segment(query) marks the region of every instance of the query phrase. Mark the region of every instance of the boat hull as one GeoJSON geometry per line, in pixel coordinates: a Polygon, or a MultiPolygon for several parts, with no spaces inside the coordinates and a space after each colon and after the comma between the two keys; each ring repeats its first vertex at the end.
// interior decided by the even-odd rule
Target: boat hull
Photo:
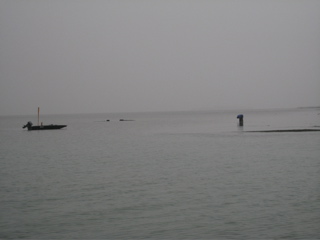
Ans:
{"type": "Polygon", "coordinates": [[[54,130],[61,129],[67,126],[68,125],[44,125],[40,126],[32,126],[28,127],[28,129],[29,131],[34,130],[54,130]]]}

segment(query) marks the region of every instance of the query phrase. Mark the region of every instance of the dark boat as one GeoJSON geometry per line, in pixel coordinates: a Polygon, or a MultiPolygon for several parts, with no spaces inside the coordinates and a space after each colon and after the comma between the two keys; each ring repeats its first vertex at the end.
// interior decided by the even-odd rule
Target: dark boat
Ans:
{"type": "Polygon", "coordinates": [[[29,131],[34,130],[52,130],[61,129],[67,126],[68,125],[56,125],[50,124],[52,125],[45,125],[33,126],[32,122],[29,121],[26,125],[23,126],[23,128],[27,128],[29,131]]]}
{"type": "Polygon", "coordinates": [[[30,120],[25,126],[24,124],[23,128],[27,128],[29,131],[34,130],[54,130],[63,128],[67,126],[68,125],[52,125],[54,124],[48,125],[42,125],[42,122],[40,126],[39,121],[39,117],[40,109],[38,106],[38,124],[37,126],[33,126],[32,122],[30,120]]]}

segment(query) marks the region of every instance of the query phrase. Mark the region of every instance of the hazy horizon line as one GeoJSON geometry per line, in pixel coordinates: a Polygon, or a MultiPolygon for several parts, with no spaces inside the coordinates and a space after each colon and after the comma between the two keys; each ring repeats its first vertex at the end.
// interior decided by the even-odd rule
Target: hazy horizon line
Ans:
{"type": "MultiPolygon", "coordinates": [[[[239,111],[237,112],[252,111],[266,111],[279,110],[310,109],[320,109],[320,105],[318,106],[308,106],[286,107],[272,107],[254,108],[256,107],[249,108],[245,108],[241,107],[235,108],[227,107],[223,108],[201,109],[179,110],[157,110],[135,111],[123,111],[101,112],[87,112],[67,113],[47,113],[41,114],[40,112],[40,116],[65,115],[77,115],[98,114],[117,114],[148,113],[163,113],[184,112],[234,112],[239,111]]],[[[37,112],[36,110],[34,114],[18,114],[0,115],[0,117],[12,117],[33,116],[37,116],[37,112]]]]}

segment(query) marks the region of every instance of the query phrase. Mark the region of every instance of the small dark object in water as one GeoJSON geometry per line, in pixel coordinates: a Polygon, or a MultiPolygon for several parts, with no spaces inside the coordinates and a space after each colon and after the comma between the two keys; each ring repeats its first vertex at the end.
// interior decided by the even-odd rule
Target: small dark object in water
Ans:
{"type": "Polygon", "coordinates": [[[118,121],[133,121],[135,120],[131,120],[121,119],[118,121]]]}
{"type": "Polygon", "coordinates": [[[243,126],[243,118],[244,118],[243,114],[239,114],[240,115],[237,115],[238,120],[239,118],[239,126],[243,126]]]}

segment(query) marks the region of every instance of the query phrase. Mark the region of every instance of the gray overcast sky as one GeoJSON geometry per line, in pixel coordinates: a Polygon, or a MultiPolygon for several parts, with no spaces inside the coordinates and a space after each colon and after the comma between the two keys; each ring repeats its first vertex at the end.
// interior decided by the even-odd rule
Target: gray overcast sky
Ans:
{"type": "Polygon", "coordinates": [[[312,106],[320,106],[320,0],[314,0],[133,0],[0,0],[0,115],[23,114],[33,114],[40,105],[43,114],[142,111],[233,109],[238,108],[270,108],[312,106]]]}

